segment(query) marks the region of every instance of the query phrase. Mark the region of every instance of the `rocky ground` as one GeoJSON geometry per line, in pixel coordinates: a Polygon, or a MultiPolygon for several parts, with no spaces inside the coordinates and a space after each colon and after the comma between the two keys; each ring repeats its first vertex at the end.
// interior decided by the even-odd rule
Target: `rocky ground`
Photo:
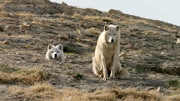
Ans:
{"type": "MultiPolygon", "coordinates": [[[[166,95],[174,94],[176,92],[171,89],[174,83],[176,88],[179,83],[180,67],[180,44],[176,44],[177,37],[180,37],[180,27],[159,21],[150,20],[128,15],[116,10],[111,10],[108,12],[103,12],[93,9],[82,9],[69,6],[65,3],[59,4],[52,3],[47,0],[42,1],[36,0],[24,1],[26,0],[10,0],[6,1],[0,0],[1,4],[0,9],[0,64],[15,68],[41,68],[46,72],[50,73],[50,78],[42,82],[48,82],[58,89],[69,88],[76,88],[84,91],[91,92],[101,89],[115,88],[119,87],[124,88],[132,87],[138,90],[143,90],[147,91],[161,87],[160,92],[166,95]],[[97,77],[92,73],[91,66],[91,60],[93,56],[96,43],[99,35],[103,29],[104,23],[112,24],[117,24],[121,26],[121,52],[123,56],[119,58],[124,68],[130,71],[131,75],[130,79],[124,80],[119,79],[103,81],[102,78],[97,77]],[[60,43],[64,45],[65,59],[65,63],[61,64],[57,61],[48,61],[45,59],[45,55],[48,44],[57,44],[60,43]],[[17,5],[21,4],[21,6],[17,5]]],[[[10,83],[6,84],[0,80],[0,100],[11,100],[16,97],[8,92],[8,86],[27,86],[20,83],[14,84],[10,83]]]]}

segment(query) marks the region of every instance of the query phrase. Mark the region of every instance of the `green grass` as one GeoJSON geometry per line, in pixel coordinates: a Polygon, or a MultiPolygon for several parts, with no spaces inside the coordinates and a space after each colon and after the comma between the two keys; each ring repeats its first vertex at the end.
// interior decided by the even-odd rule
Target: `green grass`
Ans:
{"type": "Polygon", "coordinates": [[[75,53],[64,53],[65,55],[69,55],[70,56],[75,55],[75,53]]]}
{"type": "Polygon", "coordinates": [[[73,76],[74,78],[80,80],[78,79],[82,79],[83,75],[80,73],[75,73],[73,76]]]}
{"type": "Polygon", "coordinates": [[[0,70],[1,72],[10,73],[20,70],[17,68],[9,67],[9,66],[2,64],[0,64],[0,70]]]}
{"type": "Polygon", "coordinates": [[[172,79],[174,80],[169,80],[168,83],[170,87],[179,87],[180,86],[180,82],[176,79],[172,79]]]}
{"type": "Polygon", "coordinates": [[[66,75],[71,76],[76,79],[79,80],[83,78],[83,74],[79,73],[77,73],[67,72],[66,75]]]}
{"type": "Polygon", "coordinates": [[[70,76],[74,75],[74,73],[68,72],[65,74],[70,76]]]}
{"type": "Polygon", "coordinates": [[[64,69],[62,70],[72,69],[72,66],[68,64],[63,64],[57,68],[64,69]]]}

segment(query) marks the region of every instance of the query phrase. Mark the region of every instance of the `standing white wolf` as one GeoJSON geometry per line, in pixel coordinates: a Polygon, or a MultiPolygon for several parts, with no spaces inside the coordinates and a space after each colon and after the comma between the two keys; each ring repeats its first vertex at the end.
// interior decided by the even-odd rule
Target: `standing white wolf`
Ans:
{"type": "Polygon", "coordinates": [[[103,79],[103,80],[107,80],[109,77],[113,79],[118,78],[128,78],[129,76],[129,72],[126,70],[122,69],[121,65],[119,61],[120,43],[120,27],[115,25],[105,25],[104,30],[100,35],[98,39],[97,44],[95,51],[95,55],[92,59],[92,65],[94,74],[99,76],[104,78],[103,79]]]}
{"type": "Polygon", "coordinates": [[[65,62],[64,61],[64,57],[63,46],[60,44],[56,46],[49,44],[48,47],[46,55],[46,59],[48,60],[55,59],[60,60],[61,63],[65,62]]]}

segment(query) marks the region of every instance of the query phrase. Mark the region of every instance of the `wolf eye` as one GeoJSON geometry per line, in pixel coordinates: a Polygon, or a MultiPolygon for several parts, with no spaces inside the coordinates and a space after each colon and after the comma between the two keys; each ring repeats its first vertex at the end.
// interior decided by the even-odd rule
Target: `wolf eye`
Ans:
{"type": "Polygon", "coordinates": [[[114,35],[116,35],[115,33],[114,35]]]}
{"type": "Polygon", "coordinates": [[[59,51],[56,52],[59,53],[59,51]]]}
{"type": "Polygon", "coordinates": [[[110,35],[110,34],[111,33],[107,34],[110,35]]]}

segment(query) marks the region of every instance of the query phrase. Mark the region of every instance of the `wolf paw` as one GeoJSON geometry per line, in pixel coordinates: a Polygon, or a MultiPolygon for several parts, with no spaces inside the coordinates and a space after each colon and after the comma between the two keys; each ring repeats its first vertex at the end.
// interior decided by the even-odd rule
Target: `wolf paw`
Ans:
{"type": "Polygon", "coordinates": [[[110,77],[110,79],[116,79],[115,76],[111,76],[113,77],[110,77]]]}
{"type": "Polygon", "coordinates": [[[105,82],[108,78],[107,77],[103,77],[103,79],[105,82]]]}
{"type": "Polygon", "coordinates": [[[111,73],[110,78],[111,79],[115,79],[116,78],[114,74],[113,76],[111,73]]]}

